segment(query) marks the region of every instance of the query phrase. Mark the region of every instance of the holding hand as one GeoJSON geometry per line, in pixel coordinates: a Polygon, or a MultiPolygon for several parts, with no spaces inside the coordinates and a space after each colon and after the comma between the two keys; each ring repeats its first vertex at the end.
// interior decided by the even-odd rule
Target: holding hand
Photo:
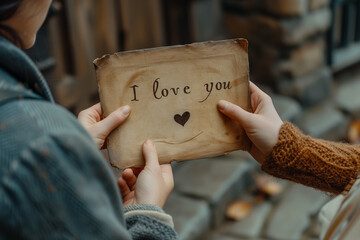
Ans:
{"type": "Polygon", "coordinates": [[[105,140],[112,130],[121,125],[128,117],[131,111],[130,107],[128,105],[119,108],[113,112],[106,118],[102,119],[102,110],[99,102],[91,107],[80,112],[78,116],[78,121],[82,124],[92,137],[99,149],[105,148],[104,147],[105,140]]]}
{"type": "Polygon", "coordinates": [[[272,149],[278,140],[279,132],[280,128],[283,123],[275,109],[271,99],[267,94],[262,91],[254,84],[250,81],[251,103],[253,113],[249,113],[240,107],[229,102],[222,100],[218,103],[218,109],[224,114],[239,123],[245,130],[245,131],[252,143],[250,153],[260,164],[264,161],[267,155],[271,153],[272,149]]]}
{"type": "Polygon", "coordinates": [[[153,204],[162,208],[174,186],[174,183],[171,164],[167,164],[159,165],[159,163],[156,149],[153,143],[148,139],[143,145],[143,153],[146,165],[143,169],[125,169],[122,174],[122,178],[118,178],[118,184],[122,197],[124,206],[139,204],[153,204]]]}

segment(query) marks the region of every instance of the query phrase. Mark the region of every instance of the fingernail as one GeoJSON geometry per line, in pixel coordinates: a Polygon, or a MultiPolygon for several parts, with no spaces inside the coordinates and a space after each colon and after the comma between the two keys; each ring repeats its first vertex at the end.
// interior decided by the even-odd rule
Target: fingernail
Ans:
{"type": "Polygon", "coordinates": [[[224,111],[226,108],[228,104],[226,101],[222,100],[220,100],[218,104],[218,108],[220,111],[224,111]]]}
{"type": "Polygon", "coordinates": [[[153,144],[151,140],[146,140],[145,144],[149,146],[152,146],[153,144]]]}
{"type": "Polygon", "coordinates": [[[122,113],[122,114],[127,115],[130,113],[130,107],[127,105],[125,106],[121,109],[122,113]]]}

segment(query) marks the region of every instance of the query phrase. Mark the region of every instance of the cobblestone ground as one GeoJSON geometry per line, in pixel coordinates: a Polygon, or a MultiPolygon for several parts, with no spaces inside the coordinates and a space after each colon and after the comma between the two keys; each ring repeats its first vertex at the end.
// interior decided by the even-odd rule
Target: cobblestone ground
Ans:
{"type": "Polygon", "coordinates": [[[164,210],[173,216],[176,229],[180,235],[180,239],[202,239],[217,240],[246,239],[263,240],[267,239],[288,240],[318,239],[319,231],[319,225],[317,221],[317,215],[321,207],[329,200],[329,196],[322,192],[297,184],[282,180],[274,180],[282,186],[282,191],[277,195],[270,197],[253,205],[251,212],[247,217],[239,221],[226,220],[225,213],[228,204],[236,200],[247,201],[257,198],[254,192],[255,184],[252,177],[253,173],[258,172],[258,165],[246,154],[242,152],[235,152],[225,157],[187,162],[174,167],[175,177],[175,190],[171,195],[164,210]]]}

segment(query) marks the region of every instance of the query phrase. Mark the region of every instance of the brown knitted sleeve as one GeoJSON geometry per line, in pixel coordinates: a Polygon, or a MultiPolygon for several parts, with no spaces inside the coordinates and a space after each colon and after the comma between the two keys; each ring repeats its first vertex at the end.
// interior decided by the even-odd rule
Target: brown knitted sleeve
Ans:
{"type": "Polygon", "coordinates": [[[277,177],[293,181],[299,183],[325,191],[338,194],[344,191],[348,191],[358,177],[360,169],[360,147],[342,143],[337,143],[313,138],[305,135],[297,128],[290,123],[285,122],[280,129],[279,138],[271,153],[267,158],[262,165],[262,170],[277,177]]]}

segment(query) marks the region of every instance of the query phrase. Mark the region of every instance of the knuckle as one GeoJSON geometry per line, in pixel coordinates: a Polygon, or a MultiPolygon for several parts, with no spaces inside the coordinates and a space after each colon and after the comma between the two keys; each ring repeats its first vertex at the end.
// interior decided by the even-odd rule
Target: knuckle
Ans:
{"type": "Polygon", "coordinates": [[[82,118],[86,113],[85,111],[87,110],[83,110],[79,112],[78,117],[78,118],[82,118]]]}

